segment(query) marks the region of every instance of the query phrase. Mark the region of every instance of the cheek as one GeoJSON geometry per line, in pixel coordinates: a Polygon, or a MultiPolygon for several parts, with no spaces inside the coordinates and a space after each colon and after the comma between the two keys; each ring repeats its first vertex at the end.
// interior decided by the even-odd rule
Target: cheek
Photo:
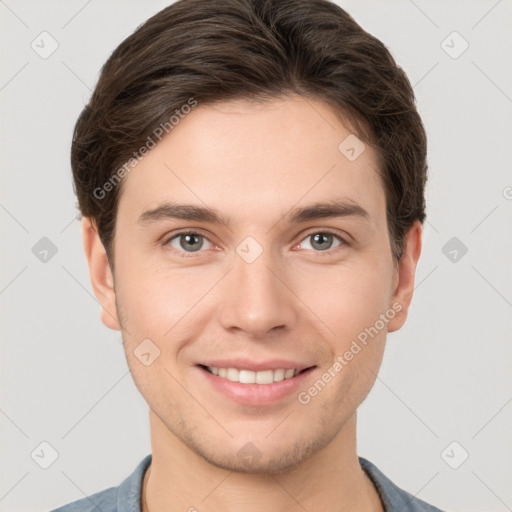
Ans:
{"type": "Polygon", "coordinates": [[[126,260],[123,267],[119,268],[116,291],[117,298],[126,329],[132,335],[152,337],[159,339],[164,339],[172,335],[174,331],[187,322],[188,314],[200,308],[200,301],[212,286],[215,276],[201,275],[201,272],[193,267],[187,269],[173,270],[145,266],[139,262],[126,260]]]}
{"type": "MultiPolygon", "coordinates": [[[[313,270],[296,280],[296,293],[316,315],[323,325],[328,327],[328,338],[335,340],[333,344],[337,353],[343,350],[361,333],[375,325],[381,314],[385,313],[389,307],[391,280],[390,269],[376,261],[369,264],[349,264],[328,269],[313,270]]],[[[386,328],[379,321],[378,328],[385,333],[386,328]]]]}
{"type": "Polygon", "coordinates": [[[187,321],[200,291],[190,286],[190,281],[178,273],[172,276],[166,274],[133,262],[133,272],[129,271],[131,262],[127,259],[118,272],[119,285],[115,288],[123,329],[123,339],[125,355],[134,381],[141,394],[153,410],[162,410],[169,407],[187,408],[180,400],[182,393],[174,378],[176,369],[172,363],[183,345],[196,335],[187,321]]]}
{"type": "MultiPolygon", "coordinates": [[[[128,251],[125,258],[119,260],[116,273],[116,294],[122,323],[126,331],[126,342],[136,344],[145,338],[153,339],[164,349],[172,339],[186,343],[215,310],[215,303],[222,302],[222,297],[211,293],[226,269],[211,265],[201,265],[178,268],[161,263],[153,263],[128,251]]],[[[340,353],[365,329],[372,327],[389,305],[391,274],[392,265],[379,254],[361,254],[337,265],[299,263],[283,270],[283,278],[293,291],[289,298],[291,307],[301,310],[301,327],[313,326],[328,341],[333,353],[340,353]]]]}

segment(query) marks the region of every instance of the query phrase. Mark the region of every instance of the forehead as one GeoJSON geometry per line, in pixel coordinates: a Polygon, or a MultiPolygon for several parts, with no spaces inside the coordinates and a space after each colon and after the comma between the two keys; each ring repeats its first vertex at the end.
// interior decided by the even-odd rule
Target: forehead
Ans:
{"type": "Polygon", "coordinates": [[[221,210],[226,217],[241,217],[265,219],[272,223],[271,212],[287,210],[294,206],[326,200],[343,198],[359,204],[375,218],[385,211],[385,199],[383,187],[377,171],[377,159],[374,150],[358,140],[348,127],[344,126],[333,110],[323,102],[294,96],[258,102],[239,100],[195,107],[188,115],[184,116],[168,135],[138,163],[126,177],[119,205],[118,216],[127,215],[133,219],[145,210],[153,208],[166,201],[171,201],[202,205],[221,210]],[[353,152],[346,152],[347,145],[358,153],[364,149],[356,159],[353,152]]]}

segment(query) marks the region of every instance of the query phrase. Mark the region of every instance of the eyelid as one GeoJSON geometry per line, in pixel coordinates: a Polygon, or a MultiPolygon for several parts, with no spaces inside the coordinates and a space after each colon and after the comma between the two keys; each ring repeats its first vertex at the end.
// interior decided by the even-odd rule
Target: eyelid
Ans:
{"type": "Polygon", "coordinates": [[[341,233],[337,230],[332,228],[327,228],[316,227],[312,228],[308,228],[302,236],[301,240],[307,237],[318,233],[327,234],[335,236],[348,243],[345,239],[350,237],[347,233],[341,233]]]}
{"type": "Polygon", "coordinates": [[[199,253],[207,251],[202,248],[197,251],[189,252],[182,250],[177,249],[171,246],[170,242],[181,235],[197,235],[203,238],[215,247],[217,246],[209,237],[203,233],[201,229],[185,229],[174,232],[165,234],[161,239],[161,245],[166,248],[168,248],[173,252],[178,254],[183,257],[192,257],[199,253]]]}
{"type": "Polygon", "coordinates": [[[344,236],[335,231],[331,229],[325,228],[313,228],[309,230],[309,231],[302,235],[298,243],[294,244],[294,247],[296,247],[302,243],[305,239],[315,234],[325,234],[330,235],[336,238],[340,241],[339,245],[333,248],[322,251],[313,251],[316,253],[322,253],[326,254],[334,252],[337,248],[345,246],[349,246],[350,244],[347,240],[349,237],[349,235],[344,236]]]}
{"type": "MultiPolygon", "coordinates": [[[[192,257],[207,250],[201,249],[197,251],[191,252],[180,250],[170,246],[170,242],[181,235],[191,234],[199,235],[215,247],[219,247],[208,236],[203,233],[201,229],[183,229],[163,236],[161,244],[165,247],[169,247],[171,251],[175,252],[186,257],[192,257]]],[[[350,244],[347,240],[348,236],[343,236],[331,229],[323,228],[310,228],[307,232],[302,234],[298,242],[293,244],[294,248],[301,245],[302,242],[307,238],[318,233],[330,235],[336,238],[340,241],[339,245],[333,248],[322,251],[312,251],[319,254],[330,254],[340,247],[349,246],[350,244]]]]}
{"type": "Polygon", "coordinates": [[[199,235],[207,239],[212,243],[211,237],[213,237],[212,233],[202,228],[193,227],[191,228],[186,227],[184,228],[178,228],[175,230],[167,232],[160,237],[159,239],[163,244],[179,235],[192,234],[199,235]]]}

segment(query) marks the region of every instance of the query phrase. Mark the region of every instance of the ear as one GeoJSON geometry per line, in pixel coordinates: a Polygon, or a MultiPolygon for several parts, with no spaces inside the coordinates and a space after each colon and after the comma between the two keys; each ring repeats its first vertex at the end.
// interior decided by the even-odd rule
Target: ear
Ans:
{"type": "Polygon", "coordinates": [[[388,322],[388,332],[396,331],[402,327],[406,320],[414,289],[416,268],[420,256],[422,244],[422,227],[420,221],[416,221],[413,225],[407,232],[404,243],[404,251],[395,271],[393,293],[390,305],[397,313],[394,318],[388,322]]]}
{"type": "Polygon", "coordinates": [[[96,296],[102,307],[101,319],[105,326],[115,330],[120,330],[120,323],[118,317],[113,277],[108,260],[105,249],[94,224],[89,217],[84,217],[82,221],[82,229],[84,249],[88,263],[91,282],[96,296]]]}

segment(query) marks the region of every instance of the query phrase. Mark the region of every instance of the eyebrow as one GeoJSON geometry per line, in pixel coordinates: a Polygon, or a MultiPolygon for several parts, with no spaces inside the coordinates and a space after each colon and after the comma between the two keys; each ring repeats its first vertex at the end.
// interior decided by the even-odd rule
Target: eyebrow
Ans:
{"type": "MultiPolygon", "coordinates": [[[[229,220],[214,209],[190,204],[180,204],[169,202],[165,202],[155,208],[144,212],[138,218],[137,224],[145,225],[163,220],[176,219],[203,222],[222,225],[229,228],[230,223],[229,220]]],[[[363,207],[351,201],[339,200],[324,202],[319,202],[303,207],[291,209],[282,219],[291,224],[296,224],[312,220],[339,217],[357,217],[365,220],[369,220],[369,214],[363,207]]]]}

